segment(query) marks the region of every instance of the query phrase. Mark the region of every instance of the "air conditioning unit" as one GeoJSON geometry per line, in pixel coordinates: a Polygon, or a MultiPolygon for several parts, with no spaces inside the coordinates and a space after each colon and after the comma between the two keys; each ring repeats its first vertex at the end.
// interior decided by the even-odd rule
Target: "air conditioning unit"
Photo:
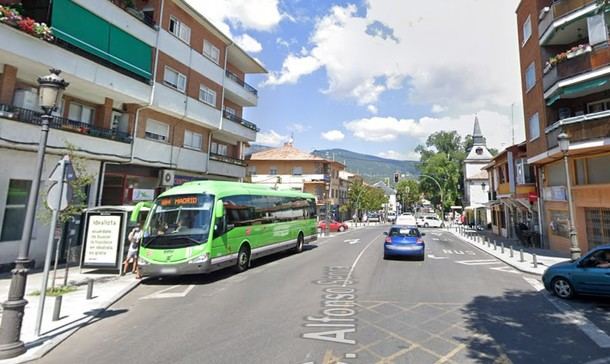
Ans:
{"type": "Polygon", "coordinates": [[[161,170],[160,177],[160,185],[163,186],[172,186],[174,185],[175,175],[175,171],[171,170],[161,170]]]}

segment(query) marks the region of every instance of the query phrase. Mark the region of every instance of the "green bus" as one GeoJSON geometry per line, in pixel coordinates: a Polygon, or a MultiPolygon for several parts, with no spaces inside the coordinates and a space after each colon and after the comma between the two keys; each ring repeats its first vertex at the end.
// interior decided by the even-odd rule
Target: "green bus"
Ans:
{"type": "MultiPolygon", "coordinates": [[[[316,211],[315,196],[306,193],[284,190],[276,190],[268,186],[244,183],[217,181],[194,181],[169,189],[148,205],[151,209],[144,224],[138,262],[142,276],[157,276],[205,273],[232,266],[239,272],[248,269],[251,260],[284,250],[292,250],[297,253],[302,251],[305,244],[317,239],[316,211]]],[[[131,215],[131,221],[138,221],[139,207],[131,215]]]]}

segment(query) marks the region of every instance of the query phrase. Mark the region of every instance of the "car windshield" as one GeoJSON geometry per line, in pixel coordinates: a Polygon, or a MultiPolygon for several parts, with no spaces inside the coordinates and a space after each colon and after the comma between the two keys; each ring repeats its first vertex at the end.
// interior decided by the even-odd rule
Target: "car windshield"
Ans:
{"type": "Polygon", "coordinates": [[[414,228],[399,227],[395,227],[390,229],[389,236],[394,237],[419,237],[421,236],[419,230],[414,228]]]}
{"type": "MultiPolygon", "coordinates": [[[[204,240],[210,229],[214,197],[210,195],[190,195],[188,196],[174,196],[160,199],[152,210],[145,236],[149,241],[153,238],[166,237],[192,237],[196,240],[204,240]]],[[[147,245],[145,240],[144,245],[147,245]]]]}

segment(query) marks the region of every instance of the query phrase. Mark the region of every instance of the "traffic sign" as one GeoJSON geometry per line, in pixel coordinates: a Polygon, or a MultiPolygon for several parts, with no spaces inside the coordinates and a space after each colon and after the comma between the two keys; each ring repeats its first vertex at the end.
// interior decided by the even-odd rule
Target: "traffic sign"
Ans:
{"type": "Polygon", "coordinates": [[[55,182],[49,189],[47,193],[47,200],[46,198],[47,205],[51,210],[56,211],[59,206],[59,211],[66,209],[73,197],[73,192],[72,187],[69,182],[77,178],[68,156],[64,156],[57,164],[49,177],[51,181],[55,182]]]}

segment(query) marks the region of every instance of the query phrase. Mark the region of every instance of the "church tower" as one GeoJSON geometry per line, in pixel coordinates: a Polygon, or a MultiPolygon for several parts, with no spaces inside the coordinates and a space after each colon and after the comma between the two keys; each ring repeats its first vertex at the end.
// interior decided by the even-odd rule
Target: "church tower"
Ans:
{"type": "Polygon", "coordinates": [[[492,161],[493,157],[487,147],[485,138],[482,133],[478,118],[475,115],[473,135],[473,145],[464,162],[464,203],[467,209],[472,210],[476,218],[477,225],[489,222],[484,204],[489,201],[489,180],[487,171],[483,167],[492,161]]]}

